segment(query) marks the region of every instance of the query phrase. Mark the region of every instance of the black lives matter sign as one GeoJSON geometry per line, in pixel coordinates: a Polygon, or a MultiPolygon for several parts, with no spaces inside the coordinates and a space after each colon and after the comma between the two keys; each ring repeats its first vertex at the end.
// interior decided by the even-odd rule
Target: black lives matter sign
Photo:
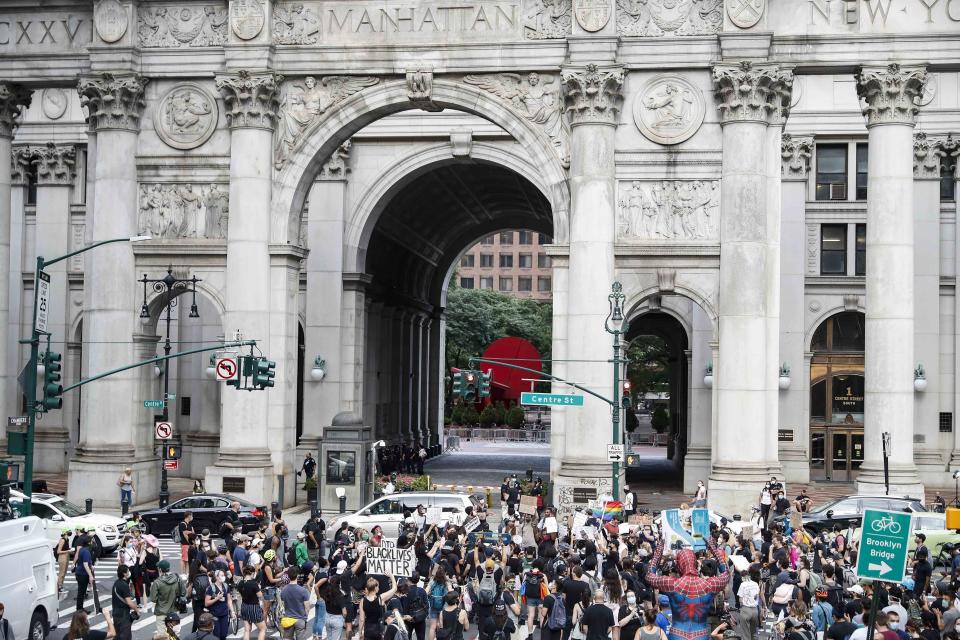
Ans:
{"type": "Polygon", "coordinates": [[[416,560],[413,548],[402,549],[397,547],[369,546],[365,549],[366,567],[366,573],[371,574],[402,576],[410,577],[415,570],[416,560]]]}

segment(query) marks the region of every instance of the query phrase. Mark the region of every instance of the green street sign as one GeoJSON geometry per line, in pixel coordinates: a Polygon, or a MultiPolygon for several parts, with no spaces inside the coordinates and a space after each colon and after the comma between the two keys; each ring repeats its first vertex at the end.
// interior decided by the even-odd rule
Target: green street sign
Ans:
{"type": "Polygon", "coordinates": [[[911,513],[866,509],[863,515],[860,544],[857,561],[857,576],[862,579],[876,580],[899,583],[905,578],[911,529],[911,513]]]}
{"type": "Polygon", "coordinates": [[[144,400],[142,405],[146,408],[163,408],[164,404],[164,400],[144,400]]]}
{"type": "Polygon", "coordinates": [[[580,395],[548,393],[522,392],[520,401],[521,405],[556,406],[583,406],[584,402],[584,397],[580,395]]]}

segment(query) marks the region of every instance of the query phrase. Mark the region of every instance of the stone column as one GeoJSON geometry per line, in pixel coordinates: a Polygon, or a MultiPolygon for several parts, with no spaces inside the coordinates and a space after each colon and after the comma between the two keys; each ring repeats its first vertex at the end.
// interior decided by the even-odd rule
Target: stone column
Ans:
{"type": "MultiPolygon", "coordinates": [[[[272,136],[278,105],[279,77],[270,72],[255,73],[242,70],[235,75],[217,76],[216,83],[224,99],[231,137],[230,188],[230,212],[227,239],[227,261],[224,330],[228,338],[239,328],[245,337],[257,339],[259,348],[266,354],[270,353],[271,258],[269,253],[272,162],[272,136]]],[[[210,491],[221,491],[224,477],[245,477],[245,490],[239,495],[259,504],[269,503],[275,496],[267,428],[269,399],[272,389],[255,392],[221,393],[222,402],[220,452],[216,464],[207,468],[205,486],[210,491]]]]}
{"type": "MultiPolygon", "coordinates": [[[[91,242],[137,235],[137,177],[135,161],[140,118],[144,104],[143,93],[147,80],[139,75],[103,73],[82,78],[78,85],[81,102],[88,109],[88,119],[98,138],[94,162],[93,205],[87,209],[88,238],[91,242]]],[[[76,503],[92,497],[99,504],[117,502],[116,476],[124,466],[131,466],[136,476],[139,500],[147,500],[158,486],[159,467],[152,445],[138,439],[135,426],[143,412],[142,399],[136,394],[140,371],[132,370],[109,377],[84,388],[81,409],[81,431],[75,458],[69,464],[68,499],[76,503]]],[[[133,250],[127,242],[102,246],[84,254],[84,342],[97,346],[83,350],[83,370],[89,374],[106,371],[134,361],[135,353],[129,338],[138,330],[137,310],[139,305],[133,250]]]]}
{"type": "Polygon", "coordinates": [[[364,342],[365,347],[364,362],[363,409],[364,423],[374,426],[374,438],[381,438],[378,407],[379,397],[379,377],[376,373],[379,371],[380,335],[382,303],[373,301],[367,296],[366,303],[367,311],[365,325],[366,332],[364,342]]]}
{"type": "MultiPolygon", "coordinates": [[[[578,337],[567,344],[567,358],[582,363],[577,366],[577,381],[608,398],[615,397],[611,366],[603,361],[611,353],[612,337],[604,328],[609,311],[608,297],[614,278],[614,251],[616,220],[615,137],[623,96],[624,71],[620,66],[589,64],[562,69],[565,106],[571,127],[569,258],[567,309],[567,334],[578,337]]],[[[612,491],[611,465],[606,461],[606,445],[612,442],[611,407],[597,398],[586,396],[583,408],[565,408],[564,453],[555,482],[558,507],[565,511],[571,508],[570,493],[573,486],[590,486],[605,494],[612,491]]]]}
{"type": "MultiPolygon", "coordinates": [[[[70,252],[70,216],[71,190],[75,177],[76,152],[73,146],[49,143],[45,146],[33,148],[34,162],[37,168],[37,195],[34,234],[35,255],[54,257],[70,252]]],[[[67,454],[69,439],[65,422],[67,411],[52,411],[36,424],[36,471],[62,474],[67,470],[67,454]]],[[[48,326],[52,336],[50,347],[54,351],[64,355],[68,329],[69,284],[67,277],[68,261],[49,266],[46,271],[50,276],[51,297],[49,309],[48,326]]]]}
{"type": "Polygon", "coordinates": [[[445,365],[445,352],[440,348],[443,335],[441,326],[442,322],[441,314],[434,312],[429,321],[429,351],[427,355],[426,366],[428,379],[425,385],[425,391],[428,403],[425,440],[427,445],[435,445],[439,443],[444,418],[445,380],[447,373],[445,365]]]}
{"type": "Polygon", "coordinates": [[[856,484],[860,493],[884,493],[882,433],[891,434],[890,477],[890,494],[923,497],[923,489],[914,460],[914,369],[917,365],[914,348],[914,244],[913,133],[918,108],[915,103],[928,77],[924,68],[892,65],[884,67],[863,67],[857,75],[858,93],[866,105],[869,150],[868,173],[866,278],[864,461],[856,484]]]}
{"type": "Polygon", "coordinates": [[[941,328],[940,301],[941,244],[940,239],[940,189],[941,141],[917,131],[914,135],[913,183],[914,223],[915,245],[924,248],[914,253],[914,267],[915,361],[924,367],[928,387],[924,392],[915,394],[914,459],[923,484],[942,485],[944,462],[940,455],[939,413],[941,409],[942,369],[940,361],[940,336],[941,328]]]}
{"type": "Polygon", "coordinates": [[[774,65],[743,63],[715,65],[713,72],[715,92],[720,111],[723,137],[720,238],[721,244],[719,306],[720,361],[714,368],[714,393],[717,397],[717,434],[708,494],[711,508],[726,513],[744,512],[760,482],[779,472],[776,446],[777,412],[775,395],[778,354],[774,338],[779,328],[779,188],[773,198],[771,163],[779,163],[779,144],[774,155],[769,125],[781,126],[783,96],[788,95],[793,76],[774,65]],[[758,446],[743,447],[742,442],[752,439],[758,446]]]}
{"type": "MultiPolygon", "coordinates": [[[[343,292],[341,316],[342,337],[340,358],[342,371],[340,401],[340,411],[354,414],[358,420],[363,417],[364,351],[365,347],[366,303],[366,290],[371,281],[370,275],[352,273],[345,275],[342,282],[343,292]]],[[[365,420],[363,424],[372,424],[365,420]]]]}
{"type": "Polygon", "coordinates": [[[432,397],[431,388],[431,383],[435,376],[430,367],[431,349],[433,336],[432,329],[433,319],[428,316],[424,316],[421,321],[421,342],[419,366],[419,401],[420,407],[418,425],[418,438],[423,446],[428,446],[432,429],[429,421],[432,397]]]}
{"type": "Polygon", "coordinates": [[[395,417],[392,413],[393,400],[396,385],[393,376],[395,343],[394,342],[394,317],[395,311],[393,307],[386,305],[381,308],[379,338],[378,345],[379,353],[376,373],[378,389],[377,404],[377,421],[375,431],[381,439],[391,440],[394,436],[395,430],[393,426],[395,417]]]}
{"type": "MultiPolygon", "coordinates": [[[[553,327],[551,356],[554,360],[552,373],[562,378],[567,378],[567,318],[566,314],[569,303],[568,292],[569,258],[568,247],[553,244],[547,250],[552,266],[553,327]]],[[[550,477],[555,479],[560,470],[561,462],[566,456],[566,424],[567,414],[560,410],[551,410],[549,416],[550,454],[550,477]]],[[[556,492],[552,499],[557,500],[556,492]]]]}
{"type": "MultiPolygon", "coordinates": [[[[21,110],[30,105],[32,92],[21,85],[3,82],[0,85],[0,266],[19,274],[20,265],[11,265],[10,259],[11,221],[11,166],[12,140],[21,110]]],[[[16,331],[10,332],[10,317],[11,281],[3,276],[0,280],[0,417],[3,421],[0,431],[0,452],[6,453],[6,416],[19,415],[20,411],[16,381],[19,370],[19,359],[15,356],[20,352],[15,343],[19,337],[16,331]]]]}
{"type": "Polygon", "coordinates": [[[690,409],[688,417],[688,439],[686,455],[684,462],[684,488],[685,492],[695,491],[697,480],[705,480],[709,476],[711,464],[711,418],[712,390],[704,385],[705,370],[712,360],[712,351],[710,345],[715,335],[712,321],[698,304],[690,304],[692,330],[691,343],[692,348],[689,364],[689,385],[690,409]]]}
{"type": "Polygon", "coordinates": [[[402,442],[407,443],[411,439],[410,416],[412,400],[411,393],[412,387],[411,383],[413,348],[412,326],[415,316],[410,309],[404,308],[400,313],[398,329],[399,339],[399,356],[396,372],[399,388],[397,410],[398,436],[402,442]]]}
{"type": "Polygon", "coordinates": [[[781,206],[782,210],[781,235],[781,268],[780,279],[782,296],[780,303],[780,361],[791,367],[791,384],[789,389],[780,392],[779,423],[781,429],[792,431],[793,441],[781,443],[779,455],[787,482],[809,482],[809,366],[805,364],[804,355],[808,348],[804,323],[806,250],[805,241],[805,207],[810,160],[814,145],[813,137],[783,135],[781,148],[782,172],[781,206]]]}

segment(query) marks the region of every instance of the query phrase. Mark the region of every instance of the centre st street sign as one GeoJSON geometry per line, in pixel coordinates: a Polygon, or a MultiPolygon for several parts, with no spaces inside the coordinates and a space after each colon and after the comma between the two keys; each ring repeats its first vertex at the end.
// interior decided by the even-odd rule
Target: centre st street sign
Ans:
{"type": "Polygon", "coordinates": [[[877,580],[899,583],[903,581],[906,573],[910,537],[911,513],[866,509],[863,516],[860,544],[857,561],[857,576],[862,579],[877,580]]]}
{"type": "Polygon", "coordinates": [[[521,405],[554,406],[583,406],[585,398],[581,395],[531,392],[522,392],[520,401],[521,405]]]}
{"type": "Polygon", "coordinates": [[[163,408],[164,404],[164,400],[144,400],[142,405],[146,408],[163,408]]]}

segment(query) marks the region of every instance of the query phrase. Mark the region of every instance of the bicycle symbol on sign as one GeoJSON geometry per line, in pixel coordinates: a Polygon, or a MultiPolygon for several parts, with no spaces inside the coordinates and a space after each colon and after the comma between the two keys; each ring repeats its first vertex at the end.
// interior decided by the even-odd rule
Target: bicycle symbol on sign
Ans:
{"type": "Polygon", "coordinates": [[[886,516],[871,522],[871,529],[875,532],[888,532],[895,535],[900,533],[901,529],[901,525],[891,516],[886,516]]]}

